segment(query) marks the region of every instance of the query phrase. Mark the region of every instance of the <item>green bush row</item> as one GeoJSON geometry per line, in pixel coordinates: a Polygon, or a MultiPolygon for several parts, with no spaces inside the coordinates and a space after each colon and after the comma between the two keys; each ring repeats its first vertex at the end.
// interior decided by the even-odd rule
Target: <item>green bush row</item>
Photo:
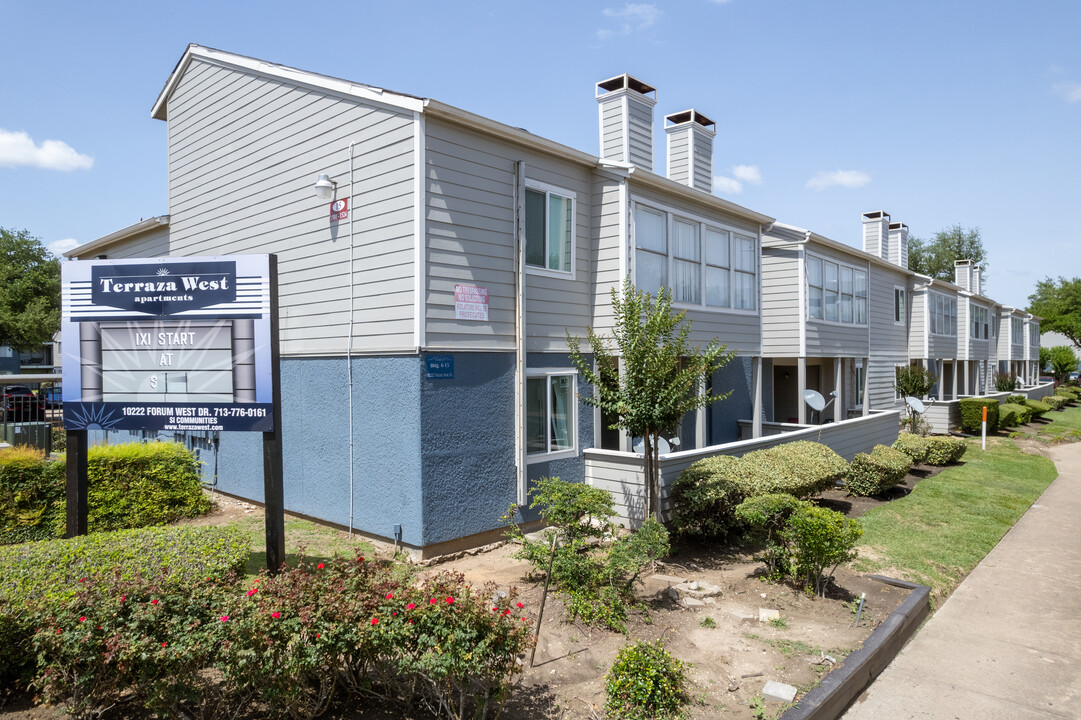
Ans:
{"type": "Polygon", "coordinates": [[[324,712],[338,689],[348,694],[353,705],[399,701],[440,710],[441,716],[496,716],[521,670],[518,658],[532,642],[532,620],[513,590],[501,597],[492,583],[476,590],[448,571],[419,581],[407,567],[389,562],[340,557],[317,564],[307,561],[274,577],[263,575],[251,582],[238,577],[207,576],[183,585],[161,583],[157,577],[142,574],[126,579],[107,575],[88,578],[74,595],[58,601],[29,603],[33,684],[45,702],[60,704],[75,718],[88,718],[121,700],[163,717],[227,717],[258,704],[264,717],[312,718],[324,712]]]}
{"type": "Polygon", "coordinates": [[[904,480],[913,463],[910,457],[902,451],[883,445],[876,445],[870,453],[858,453],[851,462],[845,481],[846,486],[851,494],[859,496],[873,496],[878,495],[892,488],[904,480]]]}
{"type": "Polygon", "coordinates": [[[1030,399],[1026,402],[1026,406],[1030,409],[1033,419],[1043,418],[1041,417],[1052,409],[1051,405],[1044,402],[1030,399]]]}
{"type": "Polygon", "coordinates": [[[1049,395],[1041,399],[1041,402],[1048,405],[1053,410],[1058,410],[1066,406],[1069,401],[1067,397],[1056,395],[1049,395]]]}
{"type": "MultiPolygon", "coordinates": [[[[210,502],[201,489],[198,463],[190,451],[176,443],[153,442],[95,446],[88,451],[88,528],[90,533],[167,524],[181,518],[196,517],[210,511],[210,502]]],[[[0,451],[0,544],[15,543],[62,537],[65,529],[65,462],[47,460],[40,451],[20,447],[0,451]]]]}
{"type": "Polygon", "coordinates": [[[1076,387],[1063,385],[1056,388],[1054,394],[1059,396],[1066,397],[1069,402],[1075,402],[1081,399],[1081,391],[1076,387]]]}
{"type": "Polygon", "coordinates": [[[845,476],[849,464],[826,445],[807,441],[798,441],[749,453],[741,457],[717,456],[697,461],[681,473],[673,487],[674,508],[673,526],[680,534],[702,537],[722,537],[736,526],[735,507],[747,498],[774,493],[784,493],[798,497],[808,497],[830,488],[845,476]]]}
{"type": "Polygon", "coordinates": [[[1000,406],[1000,427],[1005,428],[1010,428],[1017,427],[1031,421],[1031,411],[1025,404],[1005,403],[1000,406]]]}
{"type": "Polygon", "coordinates": [[[982,430],[982,418],[983,408],[987,407],[987,431],[990,435],[997,431],[999,422],[999,400],[990,398],[966,398],[959,401],[961,417],[961,425],[964,432],[972,434],[980,434],[982,430]]]}

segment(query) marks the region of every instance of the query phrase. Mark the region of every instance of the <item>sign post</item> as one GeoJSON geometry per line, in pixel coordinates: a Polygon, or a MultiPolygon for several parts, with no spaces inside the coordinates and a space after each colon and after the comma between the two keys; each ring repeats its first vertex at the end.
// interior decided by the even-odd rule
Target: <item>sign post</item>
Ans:
{"type": "Polygon", "coordinates": [[[275,573],[284,559],[284,538],[276,256],[268,255],[240,256],[74,261],[62,264],[62,323],[64,420],[69,439],[67,474],[67,535],[72,536],[87,533],[86,452],[90,431],[135,430],[171,433],[237,431],[263,432],[268,569],[275,573]]]}
{"type": "Polygon", "coordinates": [[[982,410],[982,450],[986,450],[987,421],[987,406],[985,405],[982,410]]]}

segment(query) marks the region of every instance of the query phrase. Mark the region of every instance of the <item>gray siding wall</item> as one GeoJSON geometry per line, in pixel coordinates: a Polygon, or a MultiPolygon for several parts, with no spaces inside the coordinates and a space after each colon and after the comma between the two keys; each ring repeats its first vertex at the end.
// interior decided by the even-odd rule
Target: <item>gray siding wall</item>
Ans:
{"type": "Polygon", "coordinates": [[[806,310],[800,305],[799,286],[799,247],[788,243],[771,235],[764,235],[762,239],[761,265],[762,269],[761,303],[762,307],[762,338],[763,354],[770,356],[798,356],[800,351],[800,317],[806,310]]]}
{"type": "Polygon", "coordinates": [[[696,133],[694,137],[694,154],[693,161],[694,183],[695,187],[706,192],[710,192],[712,185],[712,177],[713,165],[712,161],[713,147],[713,139],[701,133],[696,133]]]}
{"type": "Polygon", "coordinates": [[[968,298],[963,296],[957,296],[958,313],[957,358],[961,360],[971,359],[970,355],[972,338],[971,337],[970,320],[968,298]]]}
{"type": "Polygon", "coordinates": [[[875,410],[891,409],[900,406],[893,388],[896,366],[907,364],[910,356],[909,341],[909,328],[919,314],[917,307],[919,296],[914,297],[907,289],[907,277],[902,273],[871,263],[869,268],[868,313],[871,336],[870,355],[867,368],[870,407],[875,410]],[[896,286],[906,287],[906,323],[901,324],[895,323],[894,290],[896,286]]]}
{"type": "Polygon", "coordinates": [[[647,170],[654,171],[653,156],[653,117],[652,107],[637,101],[633,98],[628,98],[629,132],[629,148],[630,152],[629,161],[647,170]]]}
{"type": "Polygon", "coordinates": [[[592,194],[589,171],[584,167],[560,161],[444,123],[429,121],[426,127],[426,222],[427,226],[425,296],[426,300],[426,348],[444,349],[512,350],[515,346],[515,196],[515,161],[525,162],[525,177],[570,191],[576,195],[575,278],[569,276],[549,277],[526,270],[527,349],[531,351],[565,351],[565,332],[583,337],[592,312],[591,214],[592,194]],[[481,286],[489,291],[489,321],[455,320],[454,287],[459,284],[481,286]]]}
{"type": "Polygon", "coordinates": [[[350,280],[354,286],[356,352],[402,351],[414,348],[413,121],[410,115],[194,59],[168,101],[168,142],[170,230],[169,255],[279,254],[282,355],[330,355],[344,353],[348,342],[350,280]],[[337,183],[337,198],[349,197],[353,223],[354,271],[349,274],[348,220],[330,221],[329,204],[314,199],[312,186],[317,173],[328,173],[337,183]],[[348,147],[355,141],[354,188],[349,189],[348,147]]]}
{"type": "Polygon", "coordinates": [[[668,177],[677,182],[690,186],[692,181],[691,166],[689,127],[684,127],[679,130],[667,133],[668,167],[668,177]]]}
{"type": "Polygon", "coordinates": [[[592,198],[594,211],[591,237],[593,241],[591,250],[592,264],[594,271],[594,290],[592,323],[594,327],[612,328],[613,323],[613,312],[610,292],[621,287],[623,280],[620,269],[621,228],[626,227],[627,220],[621,209],[620,196],[622,181],[597,174],[593,179],[592,198]]]}
{"type": "MultiPolygon", "coordinates": [[[[139,235],[133,238],[125,239],[123,243],[111,246],[105,249],[103,253],[110,259],[140,258],[149,257],[163,257],[169,255],[169,227],[165,226],[139,235]]],[[[92,259],[92,256],[81,257],[78,259],[92,259]]]]}
{"type": "MultiPolygon", "coordinates": [[[[929,337],[927,337],[929,329],[927,313],[928,294],[926,290],[908,293],[906,313],[909,335],[909,355],[913,358],[925,357],[928,350],[929,337]]],[[[893,286],[889,290],[890,315],[889,322],[893,323],[895,318],[894,311],[893,286]]]]}
{"type": "Polygon", "coordinates": [[[601,156],[610,159],[625,161],[623,139],[622,112],[622,98],[613,98],[613,99],[600,104],[602,132],[601,145],[601,156]]]}

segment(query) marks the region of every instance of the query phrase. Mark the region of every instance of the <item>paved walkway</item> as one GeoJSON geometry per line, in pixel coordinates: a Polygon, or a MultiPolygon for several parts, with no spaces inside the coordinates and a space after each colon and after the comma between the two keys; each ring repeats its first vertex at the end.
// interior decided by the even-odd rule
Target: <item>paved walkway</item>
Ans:
{"type": "Polygon", "coordinates": [[[965,720],[1043,720],[1081,717],[1081,443],[1055,447],[1051,453],[1060,475],[885,670],[843,716],[844,720],[960,719],[965,720]]]}

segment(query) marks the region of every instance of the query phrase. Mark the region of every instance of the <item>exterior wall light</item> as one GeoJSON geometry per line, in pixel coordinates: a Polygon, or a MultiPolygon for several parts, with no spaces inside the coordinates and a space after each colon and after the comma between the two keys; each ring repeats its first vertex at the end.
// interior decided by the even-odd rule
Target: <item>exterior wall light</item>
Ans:
{"type": "Polygon", "coordinates": [[[315,193],[318,199],[325,201],[332,198],[333,192],[336,187],[336,182],[331,181],[327,174],[319,174],[314,187],[315,193]]]}

